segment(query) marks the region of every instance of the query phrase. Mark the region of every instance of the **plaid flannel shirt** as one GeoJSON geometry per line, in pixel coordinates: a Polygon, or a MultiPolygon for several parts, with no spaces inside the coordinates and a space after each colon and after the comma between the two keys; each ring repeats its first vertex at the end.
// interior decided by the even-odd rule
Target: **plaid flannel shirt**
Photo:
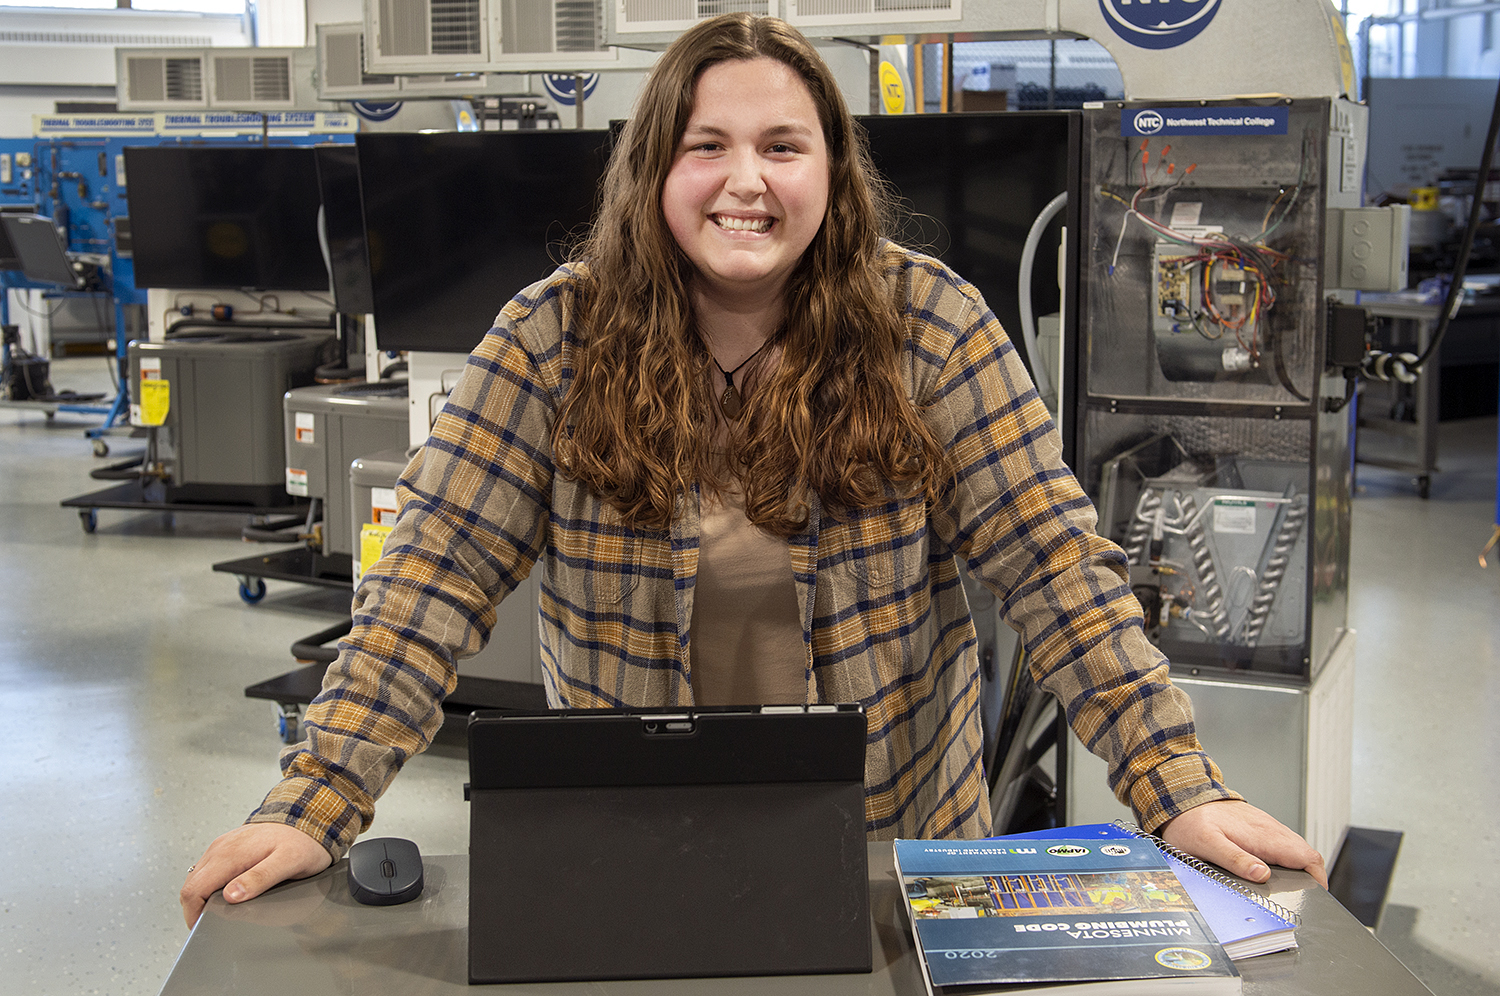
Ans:
{"type": "MultiPolygon", "coordinates": [[[[982,836],[990,830],[983,770],[976,637],[955,557],[998,595],[1007,621],[1021,632],[1038,684],[1061,699],[1075,734],[1109,763],[1111,785],[1149,831],[1192,805],[1235,796],[1196,740],[1189,700],[1168,681],[1166,660],[1146,641],[1120,549],[1094,533],[1095,511],[1061,458],[1059,438],[1014,348],[975,289],[933,258],[888,245],[884,274],[908,330],[902,364],[907,390],[958,470],[952,501],[933,509],[917,494],[868,509],[826,509],[810,495],[811,523],[788,543],[807,656],[807,702],[861,702],[867,711],[866,814],[870,838],[982,836]]],[[[282,752],[283,778],[250,819],[297,825],[340,855],[373,819],[374,802],[407,759],[425,748],[443,719],[439,702],[455,687],[455,660],[476,653],[488,638],[496,604],[542,561],[541,621],[545,683],[550,704],[569,707],[690,706],[691,616],[700,540],[697,489],[682,495],[670,531],[631,530],[585,487],[556,473],[548,444],[553,421],[572,380],[580,267],[577,263],[526,289],[505,306],[399,484],[400,514],[380,561],[365,573],[354,600],[354,626],[306,718],[307,741],[282,752]]]]}

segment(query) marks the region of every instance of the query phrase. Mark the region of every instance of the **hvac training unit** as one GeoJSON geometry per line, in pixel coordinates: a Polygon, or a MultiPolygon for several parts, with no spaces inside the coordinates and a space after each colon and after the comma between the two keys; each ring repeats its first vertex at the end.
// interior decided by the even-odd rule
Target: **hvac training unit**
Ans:
{"type": "Polygon", "coordinates": [[[286,490],[289,494],[318,499],[323,505],[322,553],[352,555],[350,515],[350,466],[356,458],[404,444],[408,435],[408,389],[405,381],[319,385],[289,391],[285,397],[286,490]]]}
{"type": "MultiPolygon", "coordinates": [[[[1201,737],[1231,785],[1332,854],[1348,817],[1353,641],[1347,623],[1352,421],[1344,374],[1329,363],[1328,298],[1342,278],[1323,261],[1338,235],[1328,211],[1359,206],[1363,108],[1338,99],[1260,99],[1219,102],[1107,103],[1084,111],[1077,345],[1066,365],[1074,378],[1065,415],[1076,471],[1100,512],[1100,530],[1127,550],[1132,588],[1143,605],[1148,636],[1172,661],[1173,678],[1192,696],[1201,737]]],[[[1119,815],[1097,759],[1073,749],[1067,781],[1072,822],[1119,815]]]]}
{"type": "MultiPolygon", "coordinates": [[[[311,385],[286,392],[283,402],[285,492],[294,499],[307,499],[311,504],[306,525],[300,531],[300,545],[268,554],[216,563],[213,570],[239,576],[241,597],[251,605],[266,593],[265,579],[281,580],[349,590],[354,574],[348,517],[350,465],[356,457],[403,444],[408,436],[407,385],[405,381],[311,385]]],[[[283,538],[289,542],[299,538],[295,531],[283,538]]],[[[259,534],[255,538],[273,541],[278,537],[259,534]]]]}
{"type": "Polygon", "coordinates": [[[130,378],[133,390],[132,423],[149,425],[158,424],[143,408],[144,381],[163,381],[170,385],[167,412],[157,432],[157,457],[170,465],[167,497],[189,501],[247,501],[269,505],[292,504],[285,490],[282,396],[291,388],[310,384],[332,341],[331,330],[231,329],[187,332],[162,342],[134,341],[129,346],[130,378]]]}
{"type": "Polygon", "coordinates": [[[148,447],[138,475],[127,483],[62,501],[63,506],[78,508],[86,530],[94,530],[97,508],[235,512],[257,514],[288,512],[298,501],[286,493],[281,397],[288,389],[313,383],[315,369],[330,358],[334,343],[332,328],[236,328],[185,330],[161,342],[134,340],[127,349],[132,424],[148,428],[148,447]]]}
{"type": "MultiPolygon", "coordinates": [[[[539,696],[542,679],[538,610],[540,565],[495,609],[495,620],[488,644],[477,656],[459,662],[458,669],[463,678],[502,682],[495,699],[497,707],[516,707],[521,703],[503,690],[519,691],[511,686],[528,685],[520,696],[539,696]]],[[[362,572],[379,556],[381,545],[396,517],[395,487],[409,460],[408,450],[400,447],[366,455],[353,461],[349,471],[349,506],[346,510],[356,557],[356,570],[362,572]]]]}

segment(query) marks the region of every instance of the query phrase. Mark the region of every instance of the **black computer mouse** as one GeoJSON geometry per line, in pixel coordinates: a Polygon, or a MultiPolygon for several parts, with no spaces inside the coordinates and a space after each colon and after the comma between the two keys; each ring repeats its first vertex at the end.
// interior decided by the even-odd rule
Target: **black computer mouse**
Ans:
{"type": "Polygon", "coordinates": [[[348,883],[351,896],[360,903],[370,905],[395,905],[413,900],[421,894],[424,884],[422,859],[417,845],[408,839],[386,837],[362,840],[355,843],[348,852],[348,883]]]}

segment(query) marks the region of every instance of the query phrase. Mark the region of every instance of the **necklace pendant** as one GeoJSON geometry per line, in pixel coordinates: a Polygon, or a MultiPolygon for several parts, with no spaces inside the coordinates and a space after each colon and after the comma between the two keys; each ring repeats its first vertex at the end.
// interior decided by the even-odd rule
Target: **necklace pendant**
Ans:
{"type": "Polygon", "coordinates": [[[742,400],[738,391],[732,383],[727,386],[720,399],[721,410],[728,419],[737,420],[743,412],[742,400]]]}

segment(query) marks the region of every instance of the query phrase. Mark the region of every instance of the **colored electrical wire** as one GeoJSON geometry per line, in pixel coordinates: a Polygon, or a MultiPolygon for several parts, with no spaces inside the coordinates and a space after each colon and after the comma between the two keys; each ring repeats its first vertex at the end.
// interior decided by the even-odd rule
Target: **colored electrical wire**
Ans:
{"type": "MultiPolygon", "coordinates": [[[[1276,304],[1274,265],[1291,257],[1256,240],[1249,241],[1221,233],[1190,234],[1173,229],[1140,209],[1142,199],[1161,200],[1197,167],[1191,163],[1174,181],[1146,198],[1150,186],[1147,165],[1150,156],[1147,140],[1139,148],[1143,183],[1129,200],[1101,187],[1100,194],[1126,206],[1108,272],[1114,274],[1131,217],[1162,239],[1201,250],[1197,254],[1172,260],[1176,268],[1201,267],[1203,314],[1189,314],[1194,329],[1212,341],[1231,329],[1241,347],[1257,362],[1261,353],[1259,329],[1265,315],[1276,304]],[[1250,304],[1238,313],[1225,315],[1215,302],[1213,274],[1216,267],[1239,269],[1250,304]],[[1220,331],[1212,335],[1203,324],[1204,316],[1220,331]]],[[[1297,186],[1280,189],[1262,221],[1263,235],[1281,225],[1298,198],[1307,166],[1305,147],[1297,186]],[[1284,200],[1286,204],[1273,225],[1270,219],[1284,200]]],[[[1166,145],[1158,155],[1158,173],[1170,146],[1166,145]]]]}

